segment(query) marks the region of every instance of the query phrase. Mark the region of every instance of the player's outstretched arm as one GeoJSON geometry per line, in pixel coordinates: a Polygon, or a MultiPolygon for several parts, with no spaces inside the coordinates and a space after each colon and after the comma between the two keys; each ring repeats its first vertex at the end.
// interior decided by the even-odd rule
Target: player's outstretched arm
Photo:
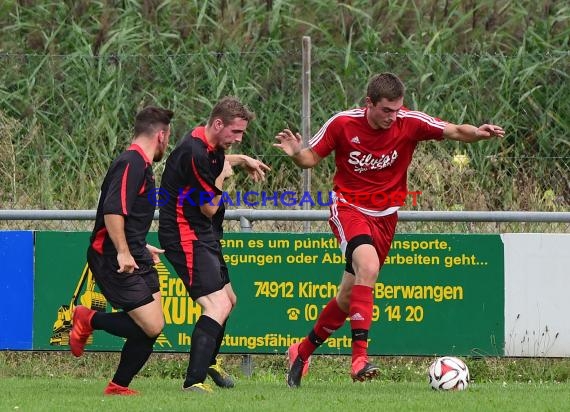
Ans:
{"type": "Polygon", "coordinates": [[[449,122],[445,127],[443,133],[444,137],[448,139],[470,143],[482,140],[490,139],[496,137],[503,137],[505,132],[500,126],[489,124],[484,124],[478,127],[468,124],[456,125],[449,122]]]}
{"type": "Polygon", "coordinates": [[[321,158],[310,148],[302,148],[302,136],[298,133],[294,134],[288,129],[284,129],[283,131],[277,134],[276,139],[280,142],[273,145],[279,148],[285,152],[300,168],[311,168],[320,162],[321,158]]]}
{"type": "Polygon", "coordinates": [[[259,182],[265,180],[265,172],[272,170],[270,167],[259,160],[250,157],[246,155],[240,154],[234,154],[232,155],[226,155],[225,158],[229,162],[231,166],[241,166],[247,171],[248,175],[252,178],[254,182],[259,182]]]}

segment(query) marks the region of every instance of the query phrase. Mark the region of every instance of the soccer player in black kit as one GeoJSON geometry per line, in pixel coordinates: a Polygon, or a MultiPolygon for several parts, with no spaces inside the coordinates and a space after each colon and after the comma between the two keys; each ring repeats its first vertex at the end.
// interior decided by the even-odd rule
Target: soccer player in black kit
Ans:
{"type": "Polygon", "coordinates": [[[96,311],[81,305],[74,308],[69,344],[73,355],[77,357],[82,356],[87,340],[94,330],[104,330],[109,333],[126,339],[115,375],[104,390],[105,395],[135,395],[139,392],[128,387],[134,377],[144,365],[152,353],[154,344],[164,325],[158,274],[153,264],[160,262],[158,255],[164,251],[146,243],[146,237],[151,225],[156,205],[149,200],[155,198],[155,181],[151,163],[162,160],[167,148],[170,134],[170,122],[173,116],[173,111],[156,107],[146,107],[135,116],[134,137],[131,146],[113,161],[102,184],[95,223],[87,253],[88,265],[100,290],[112,306],[122,311],[109,313],[96,311]]]}
{"type": "Polygon", "coordinates": [[[167,191],[169,200],[160,210],[158,235],[160,243],[165,250],[165,255],[185,285],[190,297],[202,307],[202,313],[195,325],[191,339],[190,358],[183,389],[198,392],[212,392],[211,386],[203,383],[209,374],[217,386],[228,388],[235,386],[233,381],[221,367],[217,356],[223,339],[227,319],[236,302],[236,296],[231,285],[227,268],[222,255],[220,240],[223,234],[222,226],[225,208],[221,199],[224,180],[232,174],[231,166],[238,165],[245,168],[254,181],[262,180],[269,167],[261,162],[244,155],[225,155],[225,151],[235,143],[241,141],[248,124],[255,116],[235,97],[225,97],[214,106],[206,126],[196,127],[185,137],[167,159],[161,182],[161,189],[167,191]]]}

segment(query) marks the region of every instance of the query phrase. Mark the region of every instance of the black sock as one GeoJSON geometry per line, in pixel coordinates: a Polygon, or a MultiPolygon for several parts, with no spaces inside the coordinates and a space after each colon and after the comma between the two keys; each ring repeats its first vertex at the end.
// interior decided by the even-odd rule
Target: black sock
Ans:
{"type": "Polygon", "coordinates": [[[216,340],[220,332],[222,326],[210,317],[202,315],[198,320],[194,328],[191,340],[190,358],[185,381],[183,386],[186,388],[198,383],[202,383],[206,378],[207,374],[207,370],[210,365],[210,361],[216,348],[216,340]]]}
{"type": "Polygon", "coordinates": [[[135,375],[139,372],[153,352],[153,346],[157,338],[157,337],[150,338],[145,335],[144,337],[134,338],[128,338],[122,349],[120,360],[118,367],[112,381],[118,385],[128,387],[135,375]]]}
{"type": "Polygon", "coordinates": [[[103,330],[113,335],[126,338],[139,338],[148,337],[145,333],[126,312],[120,311],[122,312],[96,312],[91,321],[92,327],[97,330],[103,330]]]}
{"type": "Polygon", "coordinates": [[[225,334],[225,330],[227,323],[227,319],[221,327],[220,331],[217,338],[216,339],[216,346],[214,352],[210,361],[210,365],[214,365],[216,362],[216,358],[219,353],[222,342],[225,334]]]}

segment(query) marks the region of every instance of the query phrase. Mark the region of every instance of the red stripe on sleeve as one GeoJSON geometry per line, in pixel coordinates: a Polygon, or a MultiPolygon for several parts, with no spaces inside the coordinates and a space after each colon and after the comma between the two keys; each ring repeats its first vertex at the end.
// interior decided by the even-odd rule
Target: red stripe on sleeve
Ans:
{"type": "Polygon", "coordinates": [[[124,172],[122,177],[121,188],[121,200],[122,210],[124,215],[127,215],[127,187],[128,173],[130,165],[131,164],[127,164],[127,166],[124,172]]]}

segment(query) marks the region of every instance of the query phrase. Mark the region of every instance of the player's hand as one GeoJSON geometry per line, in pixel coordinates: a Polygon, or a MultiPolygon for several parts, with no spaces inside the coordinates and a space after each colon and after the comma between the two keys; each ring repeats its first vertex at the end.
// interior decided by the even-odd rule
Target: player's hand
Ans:
{"type": "Polygon", "coordinates": [[[271,170],[270,167],[259,160],[243,155],[244,162],[241,166],[247,171],[248,175],[252,178],[254,182],[259,182],[265,180],[265,172],[271,170]]]}
{"type": "Polygon", "coordinates": [[[134,270],[139,268],[135,261],[130,252],[121,252],[117,254],[117,260],[119,268],[117,271],[119,273],[133,273],[134,270]]]}
{"type": "Polygon", "coordinates": [[[502,127],[496,125],[488,124],[483,124],[477,129],[476,134],[479,137],[484,138],[499,137],[503,137],[505,133],[502,127]]]}
{"type": "Polygon", "coordinates": [[[273,145],[273,146],[277,147],[284,151],[288,156],[294,156],[300,152],[302,148],[302,136],[298,133],[294,134],[290,129],[284,129],[283,131],[277,134],[276,139],[280,142],[273,145]]]}
{"type": "Polygon", "coordinates": [[[149,244],[147,244],[146,247],[149,251],[151,254],[153,261],[154,264],[157,264],[161,262],[160,257],[159,255],[164,253],[166,251],[149,244]]]}

